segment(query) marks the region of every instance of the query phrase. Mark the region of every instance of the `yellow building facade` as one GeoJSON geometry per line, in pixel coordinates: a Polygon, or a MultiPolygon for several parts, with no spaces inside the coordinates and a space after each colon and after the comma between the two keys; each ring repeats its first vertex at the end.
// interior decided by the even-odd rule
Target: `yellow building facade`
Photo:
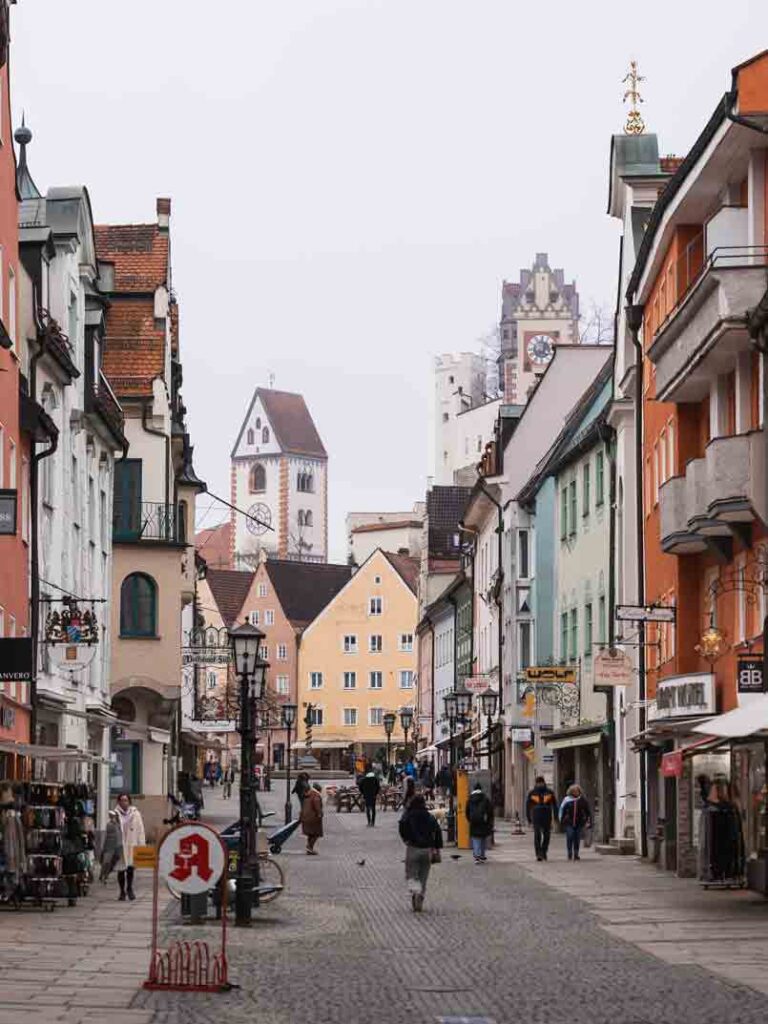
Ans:
{"type": "MultiPolygon", "coordinates": [[[[417,560],[404,555],[394,555],[377,549],[304,631],[299,648],[298,692],[299,713],[298,750],[305,753],[309,748],[324,769],[347,767],[355,754],[375,758],[387,747],[383,716],[388,711],[397,712],[402,706],[416,707],[416,686],[417,560]],[[304,718],[311,704],[311,748],[307,743],[307,729],[304,718]]],[[[402,750],[404,736],[398,719],[391,741],[393,758],[398,746],[402,750]]]]}

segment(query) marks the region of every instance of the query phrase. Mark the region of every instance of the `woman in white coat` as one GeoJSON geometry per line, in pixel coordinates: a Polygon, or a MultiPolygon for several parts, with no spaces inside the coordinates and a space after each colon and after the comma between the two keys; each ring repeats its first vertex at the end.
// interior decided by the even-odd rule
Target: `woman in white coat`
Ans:
{"type": "Polygon", "coordinates": [[[116,813],[122,836],[122,850],[120,859],[118,863],[118,881],[120,889],[119,901],[136,900],[133,888],[134,870],[133,859],[134,851],[137,846],[145,845],[145,831],[142,817],[138,809],[132,805],[131,798],[127,792],[121,792],[117,798],[116,813]]]}

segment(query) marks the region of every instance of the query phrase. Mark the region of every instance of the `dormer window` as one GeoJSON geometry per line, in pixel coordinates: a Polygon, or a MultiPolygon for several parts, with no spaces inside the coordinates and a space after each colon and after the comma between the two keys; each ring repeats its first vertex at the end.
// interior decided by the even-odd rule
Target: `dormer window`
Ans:
{"type": "Polygon", "coordinates": [[[255,427],[256,431],[261,429],[261,421],[260,417],[257,417],[255,423],[255,427]]]}
{"type": "Polygon", "coordinates": [[[249,429],[247,432],[247,443],[249,446],[253,446],[255,442],[255,434],[253,429],[249,429]]]}
{"type": "Polygon", "coordinates": [[[262,430],[262,444],[268,444],[270,440],[270,433],[269,428],[265,426],[262,430]]]}

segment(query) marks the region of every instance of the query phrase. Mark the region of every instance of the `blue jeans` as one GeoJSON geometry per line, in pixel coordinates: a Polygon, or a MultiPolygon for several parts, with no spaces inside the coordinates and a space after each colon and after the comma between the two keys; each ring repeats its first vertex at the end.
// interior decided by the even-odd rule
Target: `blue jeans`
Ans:
{"type": "Polygon", "coordinates": [[[566,826],[566,839],[568,858],[579,857],[579,851],[582,831],[580,826],[566,826]]]}
{"type": "Polygon", "coordinates": [[[477,860],[485,859],[486,855],[487,837],[471,837],[472,846],[474,858],[477,860]]]}

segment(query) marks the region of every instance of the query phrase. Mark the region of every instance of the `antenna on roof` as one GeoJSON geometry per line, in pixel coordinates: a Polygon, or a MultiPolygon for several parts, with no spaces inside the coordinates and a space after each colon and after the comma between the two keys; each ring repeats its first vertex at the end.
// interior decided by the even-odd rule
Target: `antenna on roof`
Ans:
{"type": "Polygon", "coordinates": [[[275,381],[275,373],[270,371],[268,375],[268,385],[269,389],[273,389],[275,381]]]}

